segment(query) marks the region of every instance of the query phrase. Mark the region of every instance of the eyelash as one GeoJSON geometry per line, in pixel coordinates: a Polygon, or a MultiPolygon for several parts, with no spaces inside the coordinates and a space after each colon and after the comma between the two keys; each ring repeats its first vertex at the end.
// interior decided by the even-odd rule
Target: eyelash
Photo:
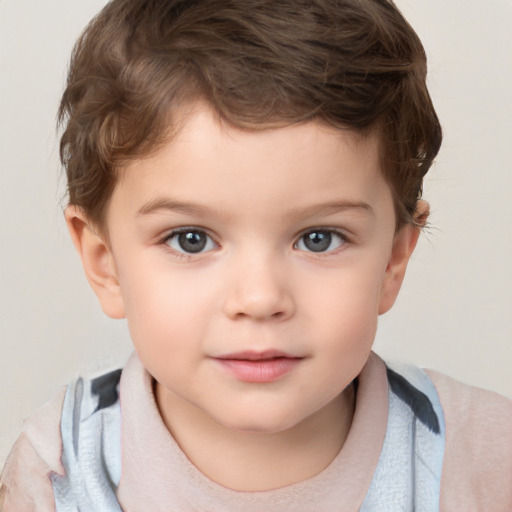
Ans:
{"type": "MultiPolygon", "coordinates": [[[[198,227],[183,227],[174,230],[170,233],[164,236],[159,242],[159,244],[165,245],[176,255],[182,259],[189,259],[209,251],[219,246],[206,230],[198,227]],[[174,238],[185,234],[205,235],[207,239],[197,252],[186,252],[183,247],[179,248],[172,247],[170,243],[174,238]],[[208,245],[213,243],[214,247],[208,247],[206,251],[204,250],[208,245]]],[[[337,229],[331,228],[319,227],[317,228],[312,228],[302,232],[298,237],[293,245],[293,248],[301,251],[319,256],[326,256],[336,254],[345,246],[351,242],[344,233],[337,229]],[[328,248],[333,242],[333,235],[338,238],[338,245],[332,249],[316,251],[314,250],[308,250],[305,240],[307,236],[315,235],[324,234],[330,235],[327,238],[328,248]],[[300,247],[301,243],[306,249],[300,247]]],[[[197,239],[190,238],[191,244],[200,243],[197,239]]],[[[322,239],[313,243],[322,243],[322,239]]],[[[313,242],[312,237],[309,242],[313,242]]]]}

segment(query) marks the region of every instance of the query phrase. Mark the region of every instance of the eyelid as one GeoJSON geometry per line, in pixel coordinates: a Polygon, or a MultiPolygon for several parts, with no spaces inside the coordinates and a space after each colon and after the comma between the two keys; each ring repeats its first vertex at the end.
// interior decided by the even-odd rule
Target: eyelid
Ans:
{"type": "Polygon", "coordinates": [[[214,240],[216,239],[215,235],[213,235],[209,229],[203,227],[192,225],[188,225],[186,226],[181,226],[173,228],[166,230],[164,234],[160,237],[160,241],[163,242],[168,239],[177,234],[189,232],[202,232],[214,240]]]}

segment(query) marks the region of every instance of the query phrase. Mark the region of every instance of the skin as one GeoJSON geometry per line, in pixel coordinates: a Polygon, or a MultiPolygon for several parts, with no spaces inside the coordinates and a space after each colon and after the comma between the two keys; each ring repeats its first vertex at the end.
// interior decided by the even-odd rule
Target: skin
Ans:
{"type": "MultiPolygon", "coordinates": [[[[156,383],[156,400],[164,422],[188,458],[207,476],[226,487],[247,492],[280,487],[309,478],[324,469],[341,450],[351,424],[355,399],[352,384],[366,362],[374,340],[379,315],[386,312],[395,301],[419,231],[410,224],[397,231],[392,194],[379,168],[378,141],[374,135],[364,138],[314,122],[257,131],[241,131],[220,122],[205,105],[198,104],[186,119],[181,132],[150,157],[132,162],[121,170],[106,216],[107,237],[101,235],[77,207],[69,207],[65,216],[89,280],[107,316],[127,319],[136,352],[156,383]],[[244,351],[260,354],[269,350],[279,350],[294,360],[291,370],[271,382],[247,382],[228,371],[220,358],[244,351]],[[208,238],[203,251],[191,254],[186,251],[176,230],[181,228],[208,238]],[[304,235],[332,237],[326,249],[312,251],[304,235]]],[[[426,203],[420,203],[418,214],[426,212],[426,203]]]]}

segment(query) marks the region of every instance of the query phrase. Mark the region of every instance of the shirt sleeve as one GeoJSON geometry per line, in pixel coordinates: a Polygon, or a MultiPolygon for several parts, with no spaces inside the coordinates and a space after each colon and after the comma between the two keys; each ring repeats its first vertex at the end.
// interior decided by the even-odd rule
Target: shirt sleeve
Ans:
{"type": "Polygon", "coordinates": [[[441,482],[441,512],[460,510],[504,512],[512,512],[512,400],[492,392],[462,384],[444,375],[428,371],[438,392],[445,416],[446,428],[446,439],[445,452],[441,482]]]}
{"type": "Polygon", "coordinates": [[[54,512],[55,504],[50,476],[53,472],[63,476],[64,470],[61,462],[62,446],[60,427],[60,421],[65,392],[64,387],[53,398],[33,415],[25,421],[23,431],[13,447],[6,461],[0,480],[2,495],[0,499],[0,510],[4,511],[29,512],[54,512]]]}

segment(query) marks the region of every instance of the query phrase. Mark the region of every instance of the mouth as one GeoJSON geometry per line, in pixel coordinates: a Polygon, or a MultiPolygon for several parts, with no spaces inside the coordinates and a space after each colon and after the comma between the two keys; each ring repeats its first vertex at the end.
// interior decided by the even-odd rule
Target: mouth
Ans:
{"type": "Polygon", "coordinates": [[[295,356],[284,352],[273,350],[261,351],[263,352],[251,351],[245,351],[223,355],[213,358],[227,373],[241,381],[251,383],[267,383],[279,380],[294,370],[297,366],[304,358],[295,356]]]}
{"type": "Polygon", "coordinates": [[[295,359],[300,358],[281,351],[273,350],[266,350],[264,351],[245,351],[223,355],[216,357],[216,359],[227,360],[235,360],[258,361],[262,361],[282,358],[295,359]]]}

